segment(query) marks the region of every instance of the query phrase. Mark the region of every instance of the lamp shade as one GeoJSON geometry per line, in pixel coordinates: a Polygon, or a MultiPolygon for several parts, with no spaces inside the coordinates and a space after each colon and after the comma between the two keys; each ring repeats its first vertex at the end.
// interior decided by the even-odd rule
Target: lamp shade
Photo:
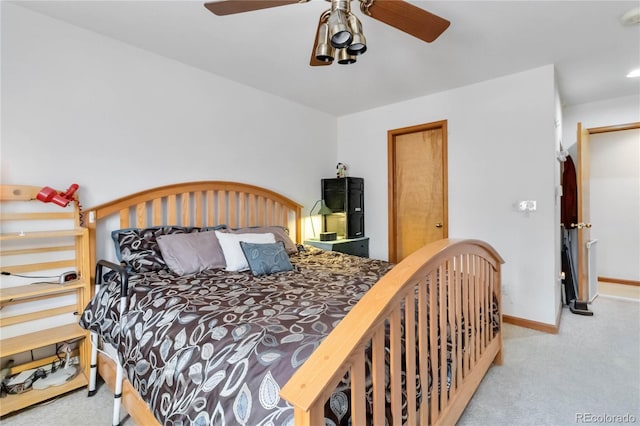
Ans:
{"type": "Polygon", "coordinates": [[[318,212],[319,215],[326,215],[331,214],[334,212],[330,209],[329,209],[324,200],[320,200],[321,204],[320,209],[318,212]]]}
{"type": "Polygon", "coordinates": [[[314,214],[313,212],[316,207],[320,204],[320,208],[318,212],[316,214],[324,216],[324,215],[328,215],[333,213],[334,212],[330,209],[328,207],[323,199],[320,199],[315,202],[313,206],[310,210],[309,213],[309,217],[314,237],[316,237],[315,228],[314,226],[312,217],[314,214]]]}

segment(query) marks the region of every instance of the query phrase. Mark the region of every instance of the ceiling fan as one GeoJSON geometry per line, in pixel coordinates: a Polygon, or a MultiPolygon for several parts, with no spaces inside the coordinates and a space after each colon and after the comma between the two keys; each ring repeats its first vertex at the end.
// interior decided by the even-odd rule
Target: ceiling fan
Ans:
{"type": "MultiPolygon", "coordinates": [[[[331,65],[336,57],[339,64],[350,64],[356,62],[356,57],[364,53],[367,49],[366,39],[362,31],[362,26],[356,15],[352,14],[350,5],[352,0],[325,0],[331,2],[331,8],[321,14],[318,25],[310,62],[311,66],[331,65]]],[[[363,14],[371,17],[422,40],[428,42],[432,42],[444,32],[451,23],[447,20],[402,0],[357,0],[360,4],[360,8],[363,14]]],[[[224,0],[205,3],[205,7],[215,14],[221,16],[246,12],[298,3],[305,3],[311,0],[224,0]]]]}

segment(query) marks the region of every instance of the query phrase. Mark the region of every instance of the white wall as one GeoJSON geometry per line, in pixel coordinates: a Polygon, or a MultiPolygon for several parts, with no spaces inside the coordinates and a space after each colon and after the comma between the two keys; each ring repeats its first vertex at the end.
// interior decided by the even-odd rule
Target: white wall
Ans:
{"type": "Polygon", "coordinates": [[[555,185],[559,168],[555,156],[557,141],[555,125],[556,98],[553,66],[549,65],[521,73],[339,118],[338,123],[338,160],[348,164],[350,176],[365,177],[366,229],[371,241],[371,256],[388,259],[387,208],[387,130],[447,119],[448,126],[449,237],[479,238],[490,242],[506,260],[503,269],[504,313],[549,324],[556,323],[558,284],[556,266],[560,247],[556,244],[559,221],[556,211],[555,185]],[[519,200],[537,200],[538,210],[528,215],[515,211],[513,205],[519,200]]]}
{"type": "Polygon", "coordinates": [[[575,160],[575,147],[577,135],[577,123],[581,122],[584,128],[590,128],[610,126],[636,122],[640,122],[640,93],[639,95],[614,98],[602,101],[595,102],[570,106],[566,106],[563,111],[563,146],[567,149],[571,148],[570,150],[575,160]]]}
{"type": "Polygon", "coordinates": [[[74,181],[80,185],[79,195],[84,206],[92,206],[132,192],[164,184],[196,180],[233,180],[246,182],[277,190],[309,208],[320,195],[320,178],[334,172],[336,153],[336,122],[334,117],[204,72],[177,62],[44,16],[2,1],[2,84],[1,179],[3,183],[46,185],[62,190],[74,181]]]}
{"type": "Polygon", "coordinates": [[[594,225],[591,231],[591,237],[598,240],[597,257],[597,274],[604,277],[640,281],[640,129],[591,135],[590,211],[591,221],[594,225]]]}

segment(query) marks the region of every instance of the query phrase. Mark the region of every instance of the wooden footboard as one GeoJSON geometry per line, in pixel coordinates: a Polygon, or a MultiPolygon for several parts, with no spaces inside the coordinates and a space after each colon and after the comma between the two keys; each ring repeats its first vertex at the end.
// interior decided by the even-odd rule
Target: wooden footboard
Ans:
{"type": "Polygon", "coordinates": [[[503,261],[494,249],[484,242],[473,240],[441,240],[426,246],[405,259],[379,281],[360,301],[313,353],[281,390],[281,396],[294,406],[296,426],[324,424],[324,405],[339,382],[348,374],[351,382],[351,408],[352,424],[371,424],[367,419],[366,386],[372,386],[373,425],[385,425],[385,391],[390,393],[393,424],[402,424],[403,393],[406,397],[406,425],[454,424],[460,416],[492,362],[502,363],[502,345],[500,299],[500,266],[503,261]],[[385,347],[388,341],[390,390],[385,383],[385,347]],[[371,378],[365,377],[366,353],[369,347],[372,354],[371,378]],[[422,398],[417,397],[418,379],[422,387],[422,398]],[[406,377],[402,380],[402,364],[406,365],[406,377]],[[429,376],[432,384],[428,390],[429,376]]]}

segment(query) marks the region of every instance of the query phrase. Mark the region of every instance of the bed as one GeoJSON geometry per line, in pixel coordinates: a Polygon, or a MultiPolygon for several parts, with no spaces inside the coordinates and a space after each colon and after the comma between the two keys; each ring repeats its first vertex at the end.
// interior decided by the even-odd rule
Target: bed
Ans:
{"type": "MultiPolygon", "coordinates": [[[[118,422],[120,401],[137,424],[292,424],[298,425],[353,424],[455,424],[491,364],[502,362],[500,294],[500,255],[487,243],[476,240],[443,240],[430,244],[395,265],[380,260],[360,258],[301,245],[302,206],[276,192],[244,183],[208,181],[177,184],[147,190],[86,210],[91,244],[91,260],[96,266],[96,294],[82,316],[81,323],[93,333],[92,341],[117,349],[110,355],[94,350],[89,393],[95,392],[95,370],[114,391],[114,425],[118,422]],[[226,270],[220,267],[194,271],[178,269],[172,256],[158,256],[157,242],[185,238],[202,240],[204,234],[216,236],[222,248],[231,240],[244,249],[250,270],[226,270]],[[252,264],[250,255],[266,248],[277,251],[292,266],[265,271],[252,264]],[[100,250],[112,236],[126,258],[121,264],[98,259],[100,250]],[[151,243],[155,256],[137,258],[130,247],[149,249],[151,243]],[[274,238],[266,243],[252,243],[247,235],[274,238]]],[[[236,261],[225,251],[227,268],[236,261]]]]}

